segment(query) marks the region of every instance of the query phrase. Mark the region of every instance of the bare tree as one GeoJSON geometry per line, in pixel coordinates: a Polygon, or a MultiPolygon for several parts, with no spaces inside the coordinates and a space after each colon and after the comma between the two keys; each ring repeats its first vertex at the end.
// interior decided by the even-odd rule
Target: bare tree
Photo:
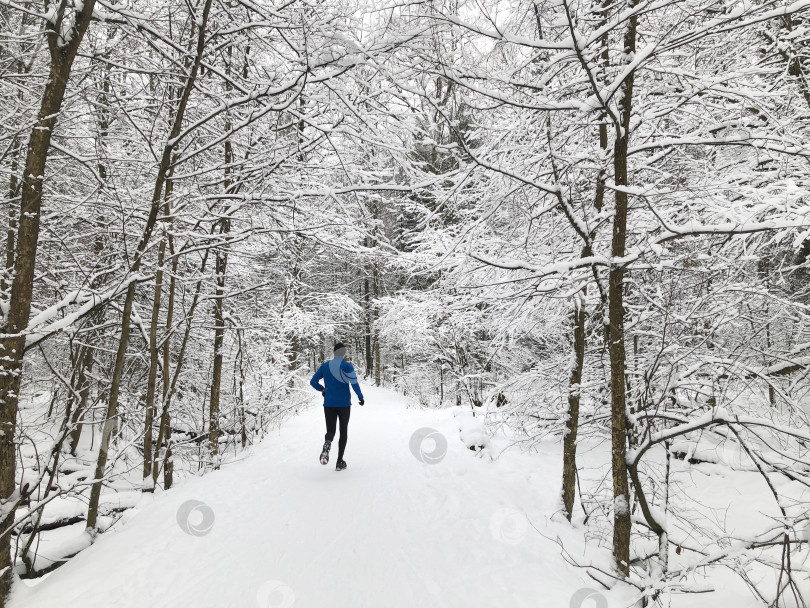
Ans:
{"type": "Polygon", "coordinates": [[[26,335],[30,313],[42,204],[43,186],[51,138],[58,118],[78,49],[88,29],[96,0],[86,0],[80,10],[67,6],[67,2],[60,2],[44,25],[44,34],[47,39],[50,63],[49,76],[43,92],[37,121],[30,133],[21,181],[20,210],[14,246],[13,275],[3,332],[6,336],[0,342],[0,414],[0,500],[2,504],[2,530],[0,538],[0,605],[5,606],[12,582],[10,540],[15,508],[21,496],[16,492],[15,442],[17,417],[26,335]]]}

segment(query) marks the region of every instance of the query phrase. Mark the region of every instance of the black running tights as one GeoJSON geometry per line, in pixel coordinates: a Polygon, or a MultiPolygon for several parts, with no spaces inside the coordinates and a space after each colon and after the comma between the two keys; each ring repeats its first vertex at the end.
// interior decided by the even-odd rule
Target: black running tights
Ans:
{"type": "Polygon", "coordinates": [[[333,441],[336,431],[338,419],[340,432],[339,443],[338,461],[342,461],[347,441],[348,426],[351,406],[345,407],[324,407],[327,431],[324,440],[333,441]]]}

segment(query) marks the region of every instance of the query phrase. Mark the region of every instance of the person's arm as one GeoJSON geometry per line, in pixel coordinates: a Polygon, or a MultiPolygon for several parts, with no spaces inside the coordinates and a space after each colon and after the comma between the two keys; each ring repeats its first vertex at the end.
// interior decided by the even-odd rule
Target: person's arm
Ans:
{"type": "Polygon", "coordinates": [[[326,389],[321,385],[319,381],[323,378],[323,365],[321,365],[310,380],[310,384],[313,388],[324,394],[326,389]]]}
{"type": "Polygon", "coordinates": [[[364,398],[362,394],[360,386],[355,372],[353,366],[349,364],[351,370],[348,376],[351,382],[351,385],[358,397],[360,405],[364,405],[364,398]]]}

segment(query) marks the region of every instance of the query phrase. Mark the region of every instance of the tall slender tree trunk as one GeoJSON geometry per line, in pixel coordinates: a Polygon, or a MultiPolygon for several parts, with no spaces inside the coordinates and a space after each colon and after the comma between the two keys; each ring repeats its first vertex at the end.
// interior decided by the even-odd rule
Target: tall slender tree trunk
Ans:
{"type": "MultiPolygon", "coordinates": [[[[88,345],[81,346],[77,362],[78,369],[74,386],[74,390],[71,394],[72,403],[71,428],[68,443],[68,448],[71,455],[75,457],[81,436],[82,428],[81,419],[86,410],[89,399],[91,385],[90,378],[94,364],[94,349],[88,345]],[[78,395],[78,400],[75,399],[74,393],[78,395]]],[[[89,325],[92,327],[98,324],[104,310],[100,308],[89,317],[89,325]]]]}
{"type": "MultiPolygon", "coordinates": [[[[294,263],[289,284],[285,290],[281,316],[283,318],[289,308],[293,314],[298,301],[298,284],[301,272],[301,246],[299,233],[294,233],[292,245],[294,263]]],[[[301,349],[301,345],[298,335],[293,331],[290,338],[290,347],[289,370],[293,371],[297,368],[301,349]]],[[[288,386],[292,387],[294,383],[294,379],[291,375],[288,386]]]]}
{"type": "Polygon", "coordinates": [[[238,348],[236,358],[236,364],[234,372],[234,392],[238,405],[240,420],[241,447],[245,448],[247,444],[246,414],[244,398],[244,388],[246,377],[245,371],[244,356],[243,331],[241,328],[237,328],[236,333],[238,348]]]}
{"type": "Polygon", "coordinates": [[[170,489],[172,480],[171,448],[169,444],[170,414],[169,407],[171,392],[170,386],[171,378],[171,333],[173,318],[178,259],[174,253],[173,238],[170,232],[167,238],[170,255],[172,259],[172,268],[169,283],[164,342],[162,346],[163,363],[162,368],[162,397],[161,401],[162,409],[159,423],[157,440],[153,447],[153,462],[151,470],[152,476],[152,489],[156,484],[158,472],[158,460],[164,439],[167,437],[165,453],[163,460],[164,482],[164,489],[170,489]]]}
{"type": "MultiPolygon", "coordinates": [[[[164,482],[164,488],[169,489],[172,484],[173,465],[171,459],[170,430],[170,412],[169,407],[171,395],[171,332],[173,320],[177,271],[179,260],[174,251],[173,236],[170,231],[167,238],[169,251],[172,261],[172,267],[169,285],[165,329],[165,336],[162,348],[163,352],[162,381],[162,409],[159,426],[158,441],[154,447],[154,455],[153,468],[158,458],[161,448],[161,440],[167,437],[165,454],[163,460],[164,482]]],[[[153,470],[153,488],[157,478],[157,472],[153,470]]]]}
{"type": "MultiPolygon", "coordinates": [[[[62,104],[76,54],[89,25],[96,0],[86,0],[81,11],[77,13],[66,43],[61,37],[52,22],[45,22],[50,58],[49,76],[44,88],[37,120],[30,134],[21,182],[20,213],[16,228],[17,232],[8,313],[3,331],[7,337],[0,339],[0,514],[2,530],[6,532],[0,536],[0,608],[6,605],[13,580],[10,535],[16,507],[21,497],[16,495],[15,436],[25,342],[25,332],[30,316],[42,202],[43,184],[51,138],[62,104]]],[[[61,26],[63,16],[58,14],[54,22],[61,26]]]]}
{"type": "Polygon", "coordinates": [[[577,294],[574,304],[573,319],[573,358],[569,378],[568,411],[568,418],[566,422],[566,432],[563,444],[563,471],[562,496],[566,516],[569,522],[572,518],[576,484],[576,456],[578,425],[580,401],[580,390],[585,349],[585,327],[586,317],[584,297],[577,294]]]}
{"type": "MultiPolygon", "coordinates": [[[[614,145],[615,210],[611,249],[612,262],[609,273],[608,300],[610,373],[611,379],[611,405],[612,471],[614,495],[614,516],[613,555],[617,570],[624,575],[629,575],[631,523],[626,453],[627,449],[627,407],[625,378],[626,374],[626,358],[624,336],[624,264],[617,261],[625,255],[627,234],[628,194],[621,188],[628,185],[627,157],[634,78],[632,71],[622,84],[618,100],[619,124],[614,145]]],[[[634,15],[629,19],[624,37],[624,57],[632,56],[636,49],[636,29],[637,19],[634,15]]],[[[638,0],[628,0],[628,8],[633,8],[638,0]]]]}
{"type": "MultiPolygon", "coordinates": [[[[569,408],[563,454],[563,482],[562,487],[564,509],[569,522],[572,518],[576,484],[576,458],[579,409],[581,397],[580,389],[585,350],[585,326],[586,320],[585,297],[587,291],[583,290],[582,297],[577,296],[573,313],[573,360],[569,380],[569,393],[568,400],[569,408]]],[[[604,203],[607,172],[601,161],[596,180],[594,202],[594,209],[601,213],[604,203]]],[[[608,130],[608,116],[603,111],[598,128],[600,149],[604,152],[609,147],[608,130]]],[[[609,65],[608,38],[606,34],[600,38],[599,43],[602,49],[599,56],[600,67],[605,74],[609,65]]],[[[610,4],[609,0],[603,0],[600,10],[600,26],[607,24],[607,14],[610,4]]],[[[587,243],[582,252],[582,258],[593,254],[590,247],[587,243]]],[[[609,329],[606,328],[605,336],[609,338],[609,329]]],[[[600,277],[595,276],[597,283],[600,277]]]]}
{"type": "MultiPolygon", "coordinates": [[[[217,456],[220,432],[219,419],[221,384],[223,361],[223,349],[225,330],[224,303],[227,262],[227,245],[224,241],[217,249],[215,266],[216,280],[216,291],[214,301],[214,353],[211,392],[209,407],[209,451],[213,459],[217,456]]],[[[220,235],[227,236],[230,228],[230,220],[225,217],[220,220],[220,235]]],[[[226,141],[226,146],[230,147],[226,141]]]]}
{"type": "MultiPolygon", "coordinates": [[[[224,301],[228,255],[228,245],[227,241],[230,231],[229,207],[226,207],[219,222],[219,233],[222,238],[220,243],[216,250],[215,272],[216,278],[216,290],[214,302],[214,349],[213,366],[209,416],[209,451],[216,468],[218,468],[217,456],[220,431],[219,418],[223,361],[223,350],[225,330],[224,301]]],[[[226,140],[224,144],[224,192],[229,193],[231,189],[231,169],[233,158],[232,144],[230,140],[226,140]]],[[[230,74],[232,46],[228,46],[227,55],[226,74],[230,74]]],[[[231,130],[230,120],[226,120],[224,127],[226,133],[231,130]]],[[[226,90],[230,88],[226,84],[226,90]]]]}
{"type": "Polygon", "coordinates": [[[372,316],[370,300],[371,292],[371,288],[368,273],[368,269],[366,269],[364,281],[364,338],[365,368],[365,377],[370,378],[373,371],[372,335],[371,330],[372,316]]]}
{"type": "MultiPolygon", "coordinates": [[[[380,387],[381,381],[381,364],[380,341],[379,329],[376,324],[379,317],[379,310],[375,304],[374,311],[374,371],[375,385],[380,387]]],[[[379,274],[376,263],[374,266],[374,293],[375,301],[379,299],[379,274]]]]}
{"type": "MultiPolygon", "coordinates": [[[[90,329],[77,358],[77,371],[71,395],[72,407],[71,429],[68,444],[71,455],[75,456],[81,436],[82,427],[81,419],[87,407],[90,391],[90,383],[95,357],[95,350],[91,345],[98,333],[91,328],[99,326],[105,318],[106,305],[101,305],[89,315],[87,324],[90,329]]],[[[106,185],[108,173],[106,148],[112,117],[109,109],[111,85],[109,64],[103,64],[95,67],[102,72],[100,91],[97,97],[99,112],[97,145],[99,150],[98,174],[102,183],[102,189],[106,185]]],[[[96,260],[102,259],[106,246],[104,232],[106,221],[103,210],[95,220],[97,228],[93,243],[93,253],[96,260]]],[[[101,286],[103,278],[97,275],[90,282],[90,290],[96,290],[101,286]]],[[[113,38],[108,31],[108,41],[113,38]]]]}
{"type": "Polygon", "coordinates": [[[17,136],[14,136],[9,149],[10,161],[9,198],[7,221],[6,256],[5,271],[0,279],[0,294],[7,299],[13,273],[16,245],[16,236],[19,208],[17,201],[20,191],[20,182],[17,175],[19,158],[21,151],[21,146],[17,136]]]}
{"type": "MultiPolygon", "coordinates": [[[[164,232],[159,244],[152,312],[149,333],[149,347],[150,359],[145,400],[145,420],[143,446],[143,479],[148,482],[144,485],[148,488],[152,484],[146,480],[152,480],[151,471],[153,459],[153,433],[158,369],[161,364],[157,332],[161,306],[164,277],[164,270],[166,262],[166,252],[171,226],[171,197],[173,186],[171,179],[171,168],[167,174],[164,201],[164,232]]],[[[178,155],[174,155],[172,166],[176,161],[178,155]]]]}
{"type": "MultiPolygon", "coordinates": [[[[5,302],[10,296],[10,289],[13,272],[16,244],[16,235],[18,227],[19,203],[21,181],[18,176],[19,164],[22,153],[22,143],[18,134],[14,134],[8,148],[9,161],[9,190],[6,232],[6,258],[5,271],[0,279],[0,296],[5,302]]],[[[30,72],[38,54],[36,48],[40,43],[21,42],[18,51],[18,58],[13,62],[14,70],[19,76],[24,78],[30,72]],[[23,59],[24,57],[31,57],[27,64],[23,59]]],[[[36,18],[33,13],[23,13],[20,23],[19,36],[20,41],[31,38],[26,34],[36,18]]],[[[18,90],[18,101],[24,102],[23,87],[18,90]]],[[[5,55],[4,51],[9,50],[4,48],[0,55],[5,55]]]]}
{"type": "MultiPolygon", "coordinates": [[[[163,285],[167,235],[163,234],[159,246],[151,320],[149,328],[149,349],[150,359],[144,407],[145,415],[143,446],[143,480],[151,479],[151,470],[153,458],[153,433],[156,389],[160,355],[158,345],[157,329],[159,322],[163,285]]],[[[168,201],[166,201],[164,214],[168,218],[170,214],[168,201]]],[[[167,183],[167,192],[169,187],[167,183]]]]}
{"type": "MultiPolygon", "coordinates": [[[[294,261],[290,284],[285,295],[282,316],[288,304],[293,311],[298,303],[298,285],[302,270],[303,261],[302,256],[302,249],[303,237],[301,233],[292,232],[292,245],[294,253],[294,261]]],[[[298,97],[298,109],[300,117],[296,125],[296,136],[298,151],[296,158],[299,164],[298,171],[306,171],[305,165],[306,159],[305,149],[306,145],[305,132],[306,124],[304,118],[306,103],[306,99],[302,90],[298,97]]],[[[290,344],[291,350],[289,362],[289,368],[292,372],[298,367],[302,348],[301,342],[298,333],[294,331],[291,336],[290,344]]],[[[295,202],[293,204],[293,229],[296,225],[295,217],[296,213],[295,202]]],[[[292,388],[294,384],[294,379],[291,375],[288,384],[292,388]]]]}

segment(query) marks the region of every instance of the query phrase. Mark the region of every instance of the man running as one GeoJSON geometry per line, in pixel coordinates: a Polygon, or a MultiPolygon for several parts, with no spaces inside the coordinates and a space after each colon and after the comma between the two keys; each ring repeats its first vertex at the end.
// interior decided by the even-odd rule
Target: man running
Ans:
{"type": "Polygon", "coordinates": [[[358,397],[360,406],[364,405],[364,399],[353,366],[343,358],[348,350],[343,343],[337,342],[334,347],[334,358],[323,363],[318,369],[310,381],[310,385],[324,395],[324,410],[327,430],[323,447],[320,457],[321,464],[326,465],[329,459],[329,453],[336,430],[336,424],[339,420],[340,430],[338,460],[336,464],[336,471],[342,471],[348,466],[343,457],[347,441],[347,431],[350,414],[351,400],[350,383],[358,397]],[[322,378],[326,387],[319,383],[322,378]]]}

